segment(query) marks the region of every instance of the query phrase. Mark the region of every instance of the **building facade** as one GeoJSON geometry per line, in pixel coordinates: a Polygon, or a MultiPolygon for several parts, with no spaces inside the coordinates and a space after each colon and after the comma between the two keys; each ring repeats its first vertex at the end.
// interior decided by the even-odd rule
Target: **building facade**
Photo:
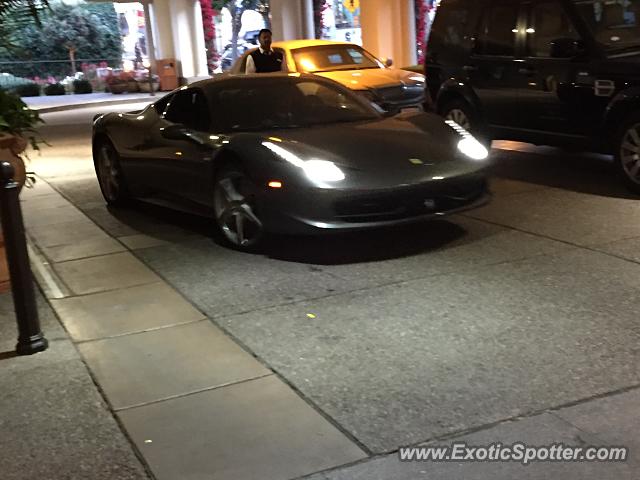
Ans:
{"type": "MultiPolygon", "coordinates": [[[[394,65],[399,67],[417,64],[418,57],[416,46],[416,0],[320,0],[270,0],[270,21],[275,41],[322,36],[358,43],[378,57],[393,60],[394,65]],[[323,14],[318,9],[332,8],[333,22],[322,22],[323,14]],[[319,22],[322,30],[317,32],[319,22]]],[[[175,58],[179,76],[189,82],[209,75],[200,0],[153,0],[143,3],[147,25],[147,47],[150,59],[175,58]]]]}

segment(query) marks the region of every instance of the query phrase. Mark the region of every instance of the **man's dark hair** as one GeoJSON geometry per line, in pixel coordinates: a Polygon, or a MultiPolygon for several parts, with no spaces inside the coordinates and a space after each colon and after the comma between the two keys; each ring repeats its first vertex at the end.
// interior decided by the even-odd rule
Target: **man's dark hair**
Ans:
{"type": "Polygon", "coordinates": [[[272,33],[270,29],[264,28],[259,31],[258,38],[262,36],[263,33],[268,33],[272,35],[272,33]]]}

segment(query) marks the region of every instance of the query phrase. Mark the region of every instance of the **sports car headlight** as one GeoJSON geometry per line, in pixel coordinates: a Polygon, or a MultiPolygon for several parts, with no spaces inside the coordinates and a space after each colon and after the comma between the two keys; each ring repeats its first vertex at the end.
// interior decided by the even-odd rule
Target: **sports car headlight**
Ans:
{"type": "Polygon", "coordinates": [[[313,159],[304,162],[303,169],[310,180],[321,182],[334,182],[344,180],[345,176],[341,169],[332,162],[323,160],[313,159]]]}
{"type": "Polygon", "coordinates": [[[484,160],[488,158],[489,152],[486,147],[479,142],[473,135],[454,121],[450,120],[444,121],[459,134],[462,138],[457,145],[458,150],[469,158],[476,160],[484,160]]]}
{"type": "Polygon", "coordinates": [[[324,160],[316,159],[304,160],[288,150],[272,142],[264,142],[261,144],[270,150],[284,160],[302,169],[310,180],[317,182],[336,182],[345,179],[345,176],[341,169],[332,162],[324,160]]]}

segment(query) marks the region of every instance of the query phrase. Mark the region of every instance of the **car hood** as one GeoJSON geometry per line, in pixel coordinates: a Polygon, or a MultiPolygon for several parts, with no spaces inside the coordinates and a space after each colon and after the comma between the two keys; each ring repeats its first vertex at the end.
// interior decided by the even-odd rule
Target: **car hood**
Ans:
{"type": "Polygon", "coordinates": [[[322,72],[318,72],[315,74],[338,82],[350,89],[355,90],[375,89],[382,87],[408,84],[423,83],[416,80],[416,78],[424,78],[421,74],[404,70],[387,68],[376,68],[372,69],[348,70],[322,72]]]}
{"type": "Polygon", "coordinates": [[[262,137],[264,142],[272,142],[303,160],[318,159],[331,161],[347,172],[350,178],[361,178],[368,187],[387,186],[391,183],[408,184],[429,181],[436,177],[446,178],[480,170],[486,167],[487,161],[475,161],[468,159],[458,152],[457,145],[461,137],[439,117],[428,113],[400,115],[375,121],[336,124],[318,127],[275,131],[262,137]]]}

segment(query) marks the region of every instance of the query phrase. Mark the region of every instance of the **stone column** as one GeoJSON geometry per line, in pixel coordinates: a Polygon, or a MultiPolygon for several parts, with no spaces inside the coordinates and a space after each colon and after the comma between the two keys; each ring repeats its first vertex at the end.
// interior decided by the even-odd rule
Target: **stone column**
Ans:
{"type": "Polygon", "coordinates": [[[413,65],[417,62],[415,32],[415,13],[413,0],[366,0],[360,2],[361,8],[360,18],[361,22],[363,43],[364,48],[380,58],[391,58],[397,67],[413,65]]]}
{"type": "Polygon", "coordinates": [[[198,0],[169,0],[169,10],[172,36],[179,75],[188,83],[208,75],[206,65],[206,54],[200,6],[198,0]]]}
{"type": "Polygon", "coordinates": [[[304,30],[304,38],[311,39],[315,38],[315,26],[314,15],[313,0],[302,0],[302,10],[304,30]]]}
{"type": "Polygon", "coordinates": [[[303,7],[302,2],[307,0],[271,0],[270,4],[271,8],[271,21],[274,41],[289,40],[305,38],[305,24],[303,21],[303,7]]]}
{"type": "Polygon", "coordinates": [[[170,5],[169,0],[154,0],[149,4],[151,20],[151,25],[156,47],[156,58],[174,58],[175,55],[171,20],[170,5]]]}

